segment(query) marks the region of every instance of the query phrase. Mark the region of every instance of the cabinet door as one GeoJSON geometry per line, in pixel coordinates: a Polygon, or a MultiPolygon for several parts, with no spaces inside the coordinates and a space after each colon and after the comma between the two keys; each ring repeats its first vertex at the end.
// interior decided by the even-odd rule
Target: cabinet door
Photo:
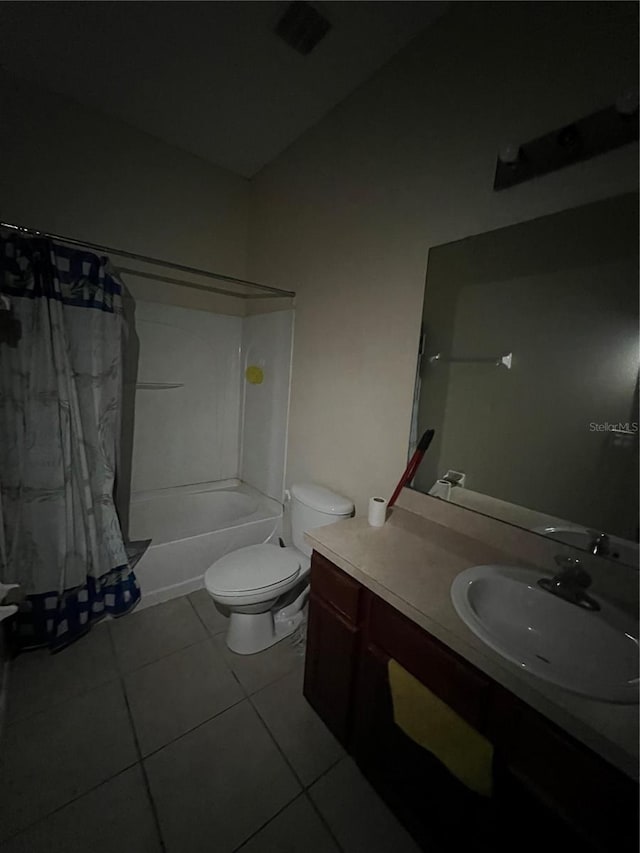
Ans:
{"type": "Polygon", "coordinates": [[[638,791],[637,784],[536,713],[514,700],[511,718],[514,734],[510,747],[505,757],[510,772],[516,780],[541,803],[546,803],[583,837],[584,849],[591,850],[635,853],[638,849],[638,791]]]}
{"type": "Polygon", "coordinates": [[[347,621],[331,607],[314,594],[313,589],[310,598],[304,688],[305,697],[342,744],[347,745],[350,731],[351,695],[357,656],[358,628],[347,621]]]}
{"type": "Polygon", "coordinates": [[[490,683],[488,678],[390,605],[373,595],[371,602],[367,634],[369,640],[397,662],[434,693],[471,725],[482,733],[486,734],[486,720],[490,683]]]}
{"type": "Polygon", "coordinates": [[[326,603],[331,605],[346,621],[355,625],[359,622],[363,589],[360,584],[320,554],[314,552],[312,556],[311,569],[311,587],[315,595],[326,603]]]}

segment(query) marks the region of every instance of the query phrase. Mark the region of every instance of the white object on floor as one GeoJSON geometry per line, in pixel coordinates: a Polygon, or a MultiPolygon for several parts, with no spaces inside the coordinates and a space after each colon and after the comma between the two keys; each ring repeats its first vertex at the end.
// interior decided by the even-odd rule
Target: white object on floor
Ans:
{"type": "Polygon", "coordinates": [[[353,514],[353,502],[322,487],[308,484],[292,487],[291,520],[293,547],[282,548],[275,545],[266,544],[241,548],[219,559],[210,566],[205,575],[205,587],[214,600],[230,609],[230,621],[226,640],[228,648],[239,654],[253,654],[271,646],[299,628],[303,619],[302,609],[306,601],[307,586],[294,601],[278,611],[278,602],[309,574],[311,549],[304,540],[304,531],[327,525],[353,514]]]}

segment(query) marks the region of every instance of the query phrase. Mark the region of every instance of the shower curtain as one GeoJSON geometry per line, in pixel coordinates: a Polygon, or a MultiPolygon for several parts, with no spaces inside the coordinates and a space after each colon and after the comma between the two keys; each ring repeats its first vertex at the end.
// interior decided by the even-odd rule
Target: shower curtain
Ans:
{"type": "Polygon", "coordinates": [[[24,647],[47,645],[54,651],[76,639],[107,613],[119,615],[132,609],[140,598],[139,587],[128,562],[113,497],[120,419],[123,318],[122,313],[122,285],[103,256],[0,228],[0,582],[19,584],[27,596],[15,617],[16,641],[24,647]]]}

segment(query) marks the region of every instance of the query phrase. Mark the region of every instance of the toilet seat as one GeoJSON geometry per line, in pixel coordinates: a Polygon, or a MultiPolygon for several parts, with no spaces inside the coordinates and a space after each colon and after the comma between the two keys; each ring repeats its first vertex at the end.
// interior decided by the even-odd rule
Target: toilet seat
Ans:
{"type": "Polygon", "coordinates": [[[205,588],[215,597],[229,599],[258,593],[265,599],[278,595],[282,587],[290,587],[300,573],[302,567],[296,550],[269,544],[263,544],[244,547],[229,553],[212,564],[205,574],[205,588]]]}

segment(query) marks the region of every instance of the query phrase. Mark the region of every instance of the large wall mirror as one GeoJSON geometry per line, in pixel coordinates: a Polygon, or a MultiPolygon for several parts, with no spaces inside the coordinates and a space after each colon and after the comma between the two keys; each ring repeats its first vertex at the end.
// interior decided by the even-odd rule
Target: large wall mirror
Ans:
{"type": "Polygon", "coordinates": [[[432,427],[436,434],[413,483],[414,489],[632,566],[638,564],[638,374],[639,370],[638,311],[638,194],[632,193],[433,248],[429,254],[423,314],[423,333],[414,400],[413,439],[432,427]]]}

